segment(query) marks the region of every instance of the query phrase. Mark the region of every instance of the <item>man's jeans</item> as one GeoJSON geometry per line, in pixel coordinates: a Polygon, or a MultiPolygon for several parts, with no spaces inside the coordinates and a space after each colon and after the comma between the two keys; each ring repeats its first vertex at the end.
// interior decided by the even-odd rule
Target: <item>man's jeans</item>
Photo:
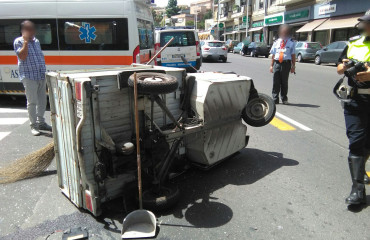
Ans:
{"type": "Polygon", "coordinates": [[[35,126],[37,124],[43,123],[45,122],[44,115],[46,108],[47,99],[46,96],[46,80],[31,80],[26,78],[22,80],[25,89],[27,101],[27,107],[29,118],[31,125],[31,126],[35,126]]]}

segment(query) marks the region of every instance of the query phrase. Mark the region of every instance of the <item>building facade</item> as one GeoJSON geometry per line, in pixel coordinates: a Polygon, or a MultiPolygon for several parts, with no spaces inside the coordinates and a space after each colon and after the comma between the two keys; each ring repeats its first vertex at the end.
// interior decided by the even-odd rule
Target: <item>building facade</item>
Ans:
{"type": "Polygon", "coordinates": [[[215,14],[221,13],[217,22],[217,16],[214,18],[223,32],[224,40],[230,39],[241,41],[248,37],[250,41],[263,41],[271,45],[277,37],[279,25],[288,24],[292,26],[292,36],[294,40],[301,41],[316,41],[326,45],[334,41],[348,40],[351,37],[358,34],[355,26],[357,22],[357,18],[365,13],[367,9],[370,9],[370,0],[248,0],[220,0],[220,12],[215,8],[215,14]],[[248,4],[248,18],[246,9],[248,4]]]}

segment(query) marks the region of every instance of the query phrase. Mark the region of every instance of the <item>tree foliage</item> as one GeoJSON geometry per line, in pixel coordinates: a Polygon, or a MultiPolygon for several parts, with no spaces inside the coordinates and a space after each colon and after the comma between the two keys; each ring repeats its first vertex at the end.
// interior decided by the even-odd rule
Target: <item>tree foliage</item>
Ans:
{"type": "Polygon", "coordinates": [[[166,8],[166,14],[168,18],[172,17],[173,16],[178,14],[178,13],[181,9],[177,4],[177,0],[169,0],[168,3],[167,7],[166,8]]]}
{"type": "Polygon", "coordinates": [[[163,18],[163,16],[155,11],[156,10],[152,9],[152,13],[154,21],[154,25],[157,27],[160,26],[163,18]]]}

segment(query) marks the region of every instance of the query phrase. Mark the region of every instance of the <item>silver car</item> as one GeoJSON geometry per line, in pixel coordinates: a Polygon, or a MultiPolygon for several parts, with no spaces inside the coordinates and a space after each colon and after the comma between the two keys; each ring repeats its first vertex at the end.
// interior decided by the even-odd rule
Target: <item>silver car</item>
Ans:
{"type": "Polygon", "coordinates": [[[221,60],[224,62],[228,62],[227,61],[228,48],[226,47],[224,42],[215,40],[207,40],[201,42],[201,46],[202,58],[204,60],[212,60],[216,61],[221,60]]]}
{"type": "Polygon", "coordinates": [[[298,62],[302,62],[310,60],[314,60],[316,52],[322,48],[321,44],[317,42],[297,42],[295,48],[297,59],[298,62]]]}

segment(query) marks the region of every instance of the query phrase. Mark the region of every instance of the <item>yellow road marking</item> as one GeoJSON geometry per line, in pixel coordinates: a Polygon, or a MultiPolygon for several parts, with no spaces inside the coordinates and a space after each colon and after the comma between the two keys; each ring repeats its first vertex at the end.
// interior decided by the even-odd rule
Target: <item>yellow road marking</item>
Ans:
{"type": "Polygon", "coordinates": [[[297,129],[287,123],[275,117],[274,118],[270,123],[272,125],[282,131],[292,131],[297,129]]]}

